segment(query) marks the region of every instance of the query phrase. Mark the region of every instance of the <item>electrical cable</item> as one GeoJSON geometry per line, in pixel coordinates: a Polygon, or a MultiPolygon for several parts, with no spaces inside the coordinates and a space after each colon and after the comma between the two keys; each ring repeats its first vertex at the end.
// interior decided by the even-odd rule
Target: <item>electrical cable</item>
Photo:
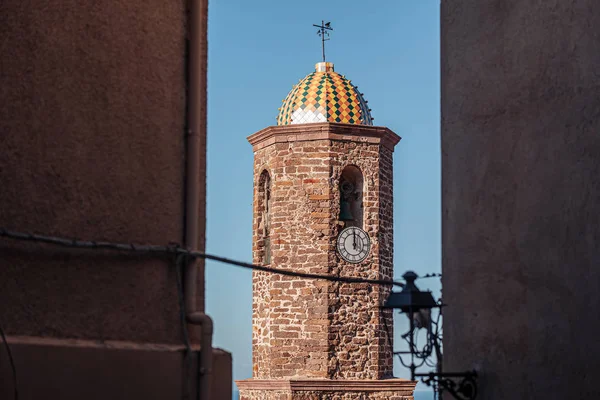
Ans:
{"type": "Polygon", "coordinates": [[[390,286],[405,287],[403,283],[390,280],[349,277],[327,275],[301,272],[256,265],[251,263],[243,262],[201,252],[188,250],[177,245],[166,246],[154,245],[143,245],[97,241],[89,241],[21,232],[7,230],[0,227],[0,237],[4,237],[15,240],[29,241],[38,242],[72,248],[91,249],[103,249],[119,251],[142,253],[166,254],[181,254],[190,257],[206,259],[240,267],[259,271],[287,276],[311,279],[320,279],[334,282],[349,283],[362,283],[383,286],[390,286]]]}
{"type": "Polygon", "coordinates": [[[0,334],[2,338],[3,343],[6,349],[10,364],[13,376],[14,396],[14,400],[18,400],[19,396],[17,381],[17,376],[16,369],[12,353],[9,345],[4,331],[1,325],[0,326],[0,334]]]}

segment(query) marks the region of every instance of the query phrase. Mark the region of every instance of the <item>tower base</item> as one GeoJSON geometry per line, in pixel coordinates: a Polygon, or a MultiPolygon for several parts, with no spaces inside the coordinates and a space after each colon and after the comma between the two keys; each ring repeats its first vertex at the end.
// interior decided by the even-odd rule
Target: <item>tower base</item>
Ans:
{"type": "Polygon", "coordinates": [[[414,400],[413,395],[417,382],[404,379],[360,380],[297,379],[281,379],[275,380],[249,379],[236,382],[240,393],[240,400],[374,400],[414,400]]]}

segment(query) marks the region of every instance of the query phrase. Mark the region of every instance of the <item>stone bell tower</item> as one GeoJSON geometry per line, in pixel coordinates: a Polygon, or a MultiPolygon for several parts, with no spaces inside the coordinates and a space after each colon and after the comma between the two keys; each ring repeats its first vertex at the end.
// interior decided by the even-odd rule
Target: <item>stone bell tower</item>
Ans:
{"type": "MultiPolygon", "coordinates": [[[[392,153],[400,138],[386,127],[375,127],[366,101],[350,80],[335,72],[332,63],[316,63],[316,70],[293,87],[280,109],[276,124],[248,137],[254,151],[254,180],[253,262],[275,268],[328,275],[392,280],[393,271],[393,204],[392,153]]],[[[411,399],[416,382],[392,378],[392,352],[387,328],[392,329],[391,312],[379,309],[391,287],[342,283],[255,272],[253,276],[253,379],[237,382],[242,400],[349,399],[411,399]]]]}

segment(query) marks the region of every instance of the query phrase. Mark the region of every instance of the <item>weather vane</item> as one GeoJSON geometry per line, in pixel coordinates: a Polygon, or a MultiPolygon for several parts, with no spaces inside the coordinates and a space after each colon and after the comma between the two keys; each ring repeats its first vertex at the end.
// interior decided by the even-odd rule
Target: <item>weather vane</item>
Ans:
{"type": "Polygon", "coordinates": [[[312,26],[319,28],[317,32],[317,34],[321,37],[322,41],[322,52],[323,62],[325,62],[325,41],[330,40],[328,37],[329,37],[329,32],[327,32],[334,29],[330,26],[330,22],[326,22],[326,24],[322,19],[322,21],[321,25],[312,24],[314,25],[312,26]]]}

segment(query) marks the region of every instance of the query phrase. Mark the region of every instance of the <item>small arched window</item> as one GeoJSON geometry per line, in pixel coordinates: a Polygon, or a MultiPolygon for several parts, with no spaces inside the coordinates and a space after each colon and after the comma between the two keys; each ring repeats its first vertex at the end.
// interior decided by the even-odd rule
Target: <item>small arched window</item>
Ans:
{"type": "Polygon", "coordinates": [[[339,188],[340,192],[340,209],[339,220],[345,222],[345,227],[352,226],[363,228],[363,175],[359,168],[350,164],[344,168],[341,175],[339,188]]]}
{"type": "Polygon", "coordinates": [[[263,264],[270,264],[271,260],[271,243],[270,230],[271,220],[270,216],[271,210],[271,179],[268,171],[264,170],[260,176],[258,186],[258,197],[257,201],[258,205],[257,212],[258,222],[258,244],[259,256],[263,264]]]}

